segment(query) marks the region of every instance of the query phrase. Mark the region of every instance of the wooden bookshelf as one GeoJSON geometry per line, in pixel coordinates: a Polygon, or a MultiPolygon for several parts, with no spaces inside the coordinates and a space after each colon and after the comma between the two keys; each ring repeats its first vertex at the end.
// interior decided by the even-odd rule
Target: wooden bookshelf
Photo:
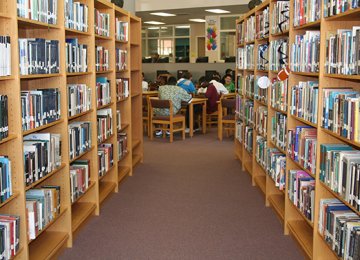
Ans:
{"type": "MultiPolygon", "coordinates": [[[[291,159],[283,149],[278,149],[286,155],[286,179],[290,170],[301,170],[306,172],[315,179],[315,200],[313,222],[306,217],[291,201],[288,194],[288,182],[284,191],[279,191],[270,177],[255,160],[255,152],[251,155],[244,148],[243,144],[235,139],[235,156],[241,161],[242,169],[251,174],[253,181],[265,195],[265,205],[273,207],[274,211],[283,221],[284,233],[293,237],[298,243],[306,258],[313,259],[339,259],[318,232],[319,206],[320,200],[326,198],[337,198],[359,215],[358,211],[319,180],[320,144],[343,143],[360,150],[360,143],[348,139],[321,127],[322,110],[318,109],[317,123],[310,122],[290,114],[291,91],[288,91],[287,101],[288,109],[284,111],[271,107],[270,102],[267,104],[254,100],[254,111],[260,106],[266,106],[268,110],[268,123],[267,146],[276,147],[270,138],[271,130],[271,116],[278,112],[287,116],[287,129],[293,129],[297,126],[311,126],[317,130],[317,141],[316,172],[312,173],[297,162],[291,159]],[[254,158],[250,164],[250,156],[254,158]]],[[[360,75],[352,75],[327,74],[325,70],[326,52],[326,42],[327,32],[339,29],[349,29],[353,26],[359,26],[360,8],[352,9],[337,15],[325,18],[323,16],[323,0],[321,3],[319,20],[294,27],[294,0],[290,0],[290,29],[282,33],[271,34],[267,39],[255,39],[255,55],[257,55],[257,46],[276,39],[288,37],[290,49],[297,34],[303,34],[307,31],[312,30],[320,31],[320,61],[319,72],[291,72],[289,76],[288,89],[302,81],[319,81],[319,88],[318,107],[322,107],[322,89],[327,88],[351,87],[356,90],[360,91],[360,75]]],[[[260,12],[270,5],[270,17],[272,14],[274,1],[264,1],[263,3],[240,18],[235,22],[238,24],[246,22],[249,17],[260,12]]],[[[236,76],[251,73],[262,76],[267,75],[271,79],[277,76],[278,71],[271,71],[257,70],[256,63],[254,72],[236,68],[236,76]]],[[[243,93],[238,93],[244,100],[249,99],[243,93]]],[[[242,47],[249,43],[237,44],[237,46],[242,47]]],[[[253,151],[256,151],[256,142],[254,141],[253,151]]],[[[254,131],[253,140],[258,132],[254,131]]],[[[289,54],[288,62],[291,63],[289,54]]]]}
{"type": "Polygon", "coordinates": [[[92,215],[99,215],[101,202],[105,200],[112,192],[118,191],[118,186],[125,177],[133,174],[133,164],[143,161],[143,154],[141,104],[141,19],[105,0],[81,0],[88,8],[88,32],[79,31],[65,27],[64,1],[57,0],[57,24],[49,24],[24,18],[17,17],[17,5],[15,0],[1,0],[0,5],[0,35],[7,35],[11,37],[11,76],[0,77],[0,95],[8,95],[9,121],[9,137],[0,140],[0,151],[2,155],[7,155],[11,161],[12,167],[12,179],[13,195],[8,199],[0,204],[0,214],[11,214],[20,216],[20,249],[14,259],[45,259],[56,258],[63,248],[72,247],[74,236],[92,215]],[[61,166],[27,187],[25,184],[24,173],[23,137],[33,133],[49,133],[57,133],[61,135],[61,166]],[[22,131],[20,94],[22,90],[48,89],[46,88],[58,88],[60,92],[61,119],[34,129],[22,131]],[[18,38],[42,38],[59,41],[60,65],[60,73],[48,74],[20,75],[18,38]],[[44,185],[57,185],[61,187],[60,195],[61,199],[61,214],[47,225],[34,240],[28,241],[28,229],[25,203],[27,190],[40,187],[44,185]],[[104,177],[98,177],[97,132],[96,128],[97,120],[97,109],[110,108],[115,120],[117,110],[121,110],[122,130],[127,133],[128,143],[128,154],[119,163],[117,159],[118,148],[116,128],[117,122],[113,120],[113,135],[102,142],[112,143],[114,148],[114,164],[104,177]],[[90,122],[93,130],[91,135],[92,147],[75,158],[70,159],[69,152],[68,127],[70,123],[83,121],[90,122]],[[90,161],[90,186],[85,192],[71,204],[70,183],[70,164],[79,159],[85,159],[90,161]],[[77,38],[80,44],[87,44],[87,72],[66,72],[65,56],[66,50],[65,38],[77,38]],[[91,106],[89,110],[69,117],[68,111],[67,84],[85,84],[91,88],[91,106]],[[96,78],[105,76],[111,83],[111,103],[100,108],[96,108],[96,78]],[[96,35],[94,29],[94,8],[110,14],[110,37],[96,35]],[[117,103],[116,92],[116,78],[130,78],[130,93],[140,93],[138,97],[129,98],[117,103]],[[109,50],[109,70],[96,73],[95,60],[95,45],[100,45],[109,50]],[[122,21],[129,23],[129,41],[115,40],[115,21],[116,17],[122,21]],[[115,63],[115,51],[117,47],[128,51],[127,69],[116,72],[115,63]]]}

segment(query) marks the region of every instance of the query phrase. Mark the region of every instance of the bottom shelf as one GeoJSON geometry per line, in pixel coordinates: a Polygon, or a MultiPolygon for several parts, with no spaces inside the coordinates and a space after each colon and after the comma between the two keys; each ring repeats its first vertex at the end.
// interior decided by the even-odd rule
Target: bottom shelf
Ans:
{"type": "Polygon", "coordinates": [[[132,158],[132,162],[133,168],[141,161],[142,157],[142,156],[137,154],[133,154],[132,158]]]}
{"type": "Polygon", "coordinates": [[[72,232],[75,232],[86,219],[93,213],[96,208],[96,204],[95,203],[85,202],[79,202],[72,205],[72,232]]]}
{"type": "Polygon", "coordinates": [[[266,194],[266,176],[259,175],[255,177],[254,178],[255,182],[263,193],[266,194]]]}
{"type": "Polygon", "coordinates": [[[44,259],[50,259],[54,257],[64,245],[66,242],[69,236],[67,233],[61,232],[46,231],[34,241],[30,244],[29,251],[29,259],[35,259],[33,260],[44,259]]]}
{"type": "Polygon", "coordinates": [[[100,182],[99,187],[99,192],[100,194],[99,199],[100,203],[102,203],[114,189],[116,185],[115,183],[111,182],[100,182]]]}
{"type": "Polygon", "coordinates": [[[274,195],[276,194],[268,196],[268,199],[270,203],[279,217],[284,221],[285,211],[285,200],[284,195],[274,195]]]}
{"type": "Polygon", "coordinates": [[[246,170],[250,176],[252,176],[252,162],[250,161],[246,162],[244,164],[245,171],[246,170]]]}
{"type": "Polygon", "coordinates": [[[313,230],[305,221],[299,220],[295,220],[293,221],[289,221],[288,223],[288,227],[292,235],[298,242],[303,250],[306,254],[309,259],[311,259],[313,254],[313,230]]]}
{"type": "Polygon", "coordinates": [[[118,182],[120,182],[129,174],[131,169],[128,167],[122,167],[120,166],[118,170],[118,182]]]}

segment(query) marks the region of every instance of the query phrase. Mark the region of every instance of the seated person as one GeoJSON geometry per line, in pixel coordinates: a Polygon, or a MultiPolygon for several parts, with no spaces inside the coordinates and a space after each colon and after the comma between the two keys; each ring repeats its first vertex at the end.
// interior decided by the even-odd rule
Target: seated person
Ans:
{"type": "Polygon", "coordinates": [[[204,76],[202,76],[201,78],[200,76],[197,86],[197,94],[202,95],[204,95],[206,93],[206,89],[208,84],[204,84],[204,82],[208,83],[207,82],[204,76]]]}
{"type": "Polygon", "coordinates": [[[145,92],[143,91],[148,91],[148,82],[144,80],[144,73],[142,73],[142,91],[145,92]]]}
{"type": "Polygon", "coordinates": [[[196,91],[195,87],[192,81],[192,74],[189,72],[185,72],[184,74],[183,72],[182,78],[180,78],[177,82],[177,86],[181,87],[182,88],[188,93],[195,94],[196,92],[196,91]]]}
{"type": "MultiPolygon", "coordinates": [[[[174,115],[178,113],[181,108],[181,101],[188,102],[191,100],[192,96],[189,94],[183,89],[177,86],[176,85],[177,82],[175,77],[169,77],[167,84],[167,85],[160,86],[158,90],[159,99],[166,100],[171,100],[173,105],[173,113],[174,115]]],[[[162,116],[169,116],[169,109],[155,109],[155,114],[162,116]]],[[[156,133],[157,137],[162,135],[162,131],[161,130],[156,133]]]]}
{"type": "Polygon", "coordinates": [[[207,99],[207,114],[210,114],[217,111],[218,107],[217,101],[219,101],[220,97],[220,96],[217,91],[217,90],[213,84],[209,84],[205,79],[201,82],[201,93],[202,91],[207,99]]]}
{"type": "Polygon", "coordinates": [[[232,76],[230,74],[226,74],[228,75],[225,75],[224,79],[225,83],[224,84],[225,88],[230,92],[228,93],[234,93],[235,91],[235,86],[233,81],[232,80],[232,76]]]}
{"type": "Polygon", "coordinates": [[[229,92],[221,82],[220,84],[220,77],[219,73],[214,73],[212,79],[209,83],[214,85],[217,90],[218,94],[228,94],[229,92]]]}

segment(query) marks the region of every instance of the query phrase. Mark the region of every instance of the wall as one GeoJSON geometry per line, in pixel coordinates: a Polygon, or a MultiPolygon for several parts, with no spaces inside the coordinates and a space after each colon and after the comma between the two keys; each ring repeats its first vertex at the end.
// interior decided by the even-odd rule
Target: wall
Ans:
{"type": "Polygon", "coordinates": [[[204,37],[205,35],[205,24],[203,23],[200,23],[196,24],[191,24],[190,33],[190,62],[195,63],[197,56],[197,37],[200,36],[204,37]]]}
{"type": "Polygon", "coordinates": [[[169,0],[165,1],[155,0],[136,0],[135,9],[137,12],[142,11],[160,10],[175,9],[191,8],[198,7],[205,7],[203,6],[210,7],[219,6],[236,5],[240,5],[247,4],[249,0],[210,0],[212,1],[206,0],[184,0],[180,1],[176,0],[169,0]]]}
{"type": "Polygon", "coordinates": [[[135,12],[135,4],[136,0],[124,0],[124,4],[123,8],[128,11],[134,14],[135,12]]]}
{"type": "Polygon", "coordinates": [[[227,68],[235,69],[235,63],[159,63],[155,64],[149,63],[142,63],[142,70],[145,75],[145,79],[148,81],[154,81],[156,78],[156,70],[167,70],[176,77],[177,75],[177,70],[188,70],[193,74],[193,78],[196,82],[201,76],[204,76],[206,70],[217,70],[222,76],[227,68]]]}

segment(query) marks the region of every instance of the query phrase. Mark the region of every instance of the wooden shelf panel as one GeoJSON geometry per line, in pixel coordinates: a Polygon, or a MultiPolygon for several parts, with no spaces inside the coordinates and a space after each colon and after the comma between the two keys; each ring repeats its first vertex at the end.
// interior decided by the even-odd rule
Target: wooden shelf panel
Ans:
{"type": "Polygon", "coordinates": [[[326,129],[321,127],[321,130],[326,133],[338,139],[351,145],[357,147],[355,148],[360,149],[360,143],[354,141],[346,138],[339,135],[338,134],[326,129]]]}
{"type": "Polygon", "coordinates": [[[298,117],[294,115],[290,114],[292,118],[301,122],[307,125],[311,126],[315,128],[317,128],[317,124],[310,122],[304,119],[298,117]]]}
{"type": "Polygon", "coordinates": [[[268,199],[270,203],[279,217],[284,221],[285,213],[285,196],[282,194],[273,194],[268,197],[268,199]]]}
{"type": "Polygon", "coordinates": [[[45,129],[49,128],[64,122],[64,119],[60,119],[58,120],[53,122],[36,128],[24,131],[23,130],[23,134],[24,136],[29,134],[44,130],[45,129]]]}
{"type": "Polygon", "coordinates": [[[133,150],[141,144],[141,140],[134,139],[133,141],[132,139],[132,150],[133,150]]]}
{"type": "Polygon", "coordinates": [[[309,259],[312,259],[313,253],[313,229],[304,221],[299,220],[295,220],[293,221],[289,221],[287,224],[289,229],[291,233],[298,242],[303,250],[305,252],[309,259]]]}
{"type": "Polygon", "coordinates": [[[109,173],[114,169],[115,165],[113,165],[107,170],[109,171],[107,171],[101,176],[99,176],[99,180],[101,180],[107,176],[108,174],[109,173]]]}
{"type": "Polygon", "coordinates": [[[92,146],[92,147],[84,152],[78,156],[70,160],[70,164],[71,163],[79,159],[91,151],[96,147],[94,146],[92,146]]]}
{"type": "Polygon", "coordinates": [[[281,113],[285,115],[287,115],[287,111],[282,110],[277,108],[272,107],[271,105],[270,108],[271,109],[277,112],[281,113]]]}
{"type": "Polygon", "coordinates": [[[111,73],[114,71],[112,70],[107,70],[105,71],[96,71],[97,76],[99,74],[106,74],[111,73]]]}
{"type": "Polygon", "coordinates": [[[106,182],[104,181],[99,183],[99,190],[100,196],[99,200],[101,204],[109,195],[115,188],[116,184],[112,182],[106,182]]]}
{"type": "Polygon", "coordinates": [[[327,77],[339,79],[352,80],[356,80],[356,81],[360,80],[360,75],[349,75],[333,74],[329,74],[325,73],[324,76],[327,77]]]}
{"type": "Polygon", "coordinates": [[[246,162],[244,164],[245,171],[246,170],[250,176],[252,176],[252,162],[250,161],[246,162]]]}
{"type": "Polygon", "coordinates": [[[323,18],[327,21],[344,21],[359,20],[360,18],[360,8],[354,8],[356,9],[351,9],[345,12],[338,14],[334,16],[327,17],[323,18]]]}
{"type": "Polygon", "coordinates": [[[305,168],[301,165],[300,166],[299,162],[294,161],[290,156],[287,156],[287,157],[289,160],[290,161],[302,170],[304,171],[314,178],[315,178],[315,174],[310,172],[309,170],[305,168]]]}
{"type": "Polygon", "coordinates": [[[50,259],[55,256],[58,251],[64,246],[69,236],[67,233],[63,232],[58,232],[48,231],[46,232],[45,232],[32,243],[29,248],[29,259],[31,260],[46,259],[50,259]]]}
{"type": "Polygon", "coordinates": [[[93,73],[91,72],[67,72],[66,75],[68,77],[83,76],[87,75],[91,75],[93,73]]]}
{"type": "Polygon", "coordinates": [[[118,182],[120,182],[129,174],[131,170],[130,167],[124,167],[120,166],[118,169],[118,182]]]}
{"type": "Polygon", "coordinates": [[[266,176],[258,175],[254,177],[255,182],[263,193],[266,194],[266,176]]]}
{"type": "Polygon", "coordinates": [[[107,104],[97,107],[97,111],[98,110],[110,107],[115,103],[113,102],[109,102],[111,103],[107,104]]]}
{"type": "Polygon", "coordinates": [[[85,111],[81,113],[68,117],[68,119],[69,121],[83,116],[91,113],[95,110],[91,109],[86,111],[85,111]]]}
{"type": "Polygon", "coordinates": [[[28,186],[25,187],[25,191],[27,191],[31,189],[32,188],[33,188],[38,185],[42,182],[51,177],[60,171],[65,168],[66,164],[64,163],[63,162],[60,166],[37,181],[36,181],[28,186]]]}
{"type": "Polygon", "coordinates": [[[98,139],[98,145],[100,145],[104,143],[111,142],[109,140],[113,138],[115,135],[114,133],[112,134],[104,139],[104,140],[99,141],[98,139]]]}
{"type": "Polygon", "coordinates": [[[63,75],[60,73],[56,73],[54,74],[40,74],[24,75],[20,75],[20,79],[34,79],[49,78],[56,77],[60,77],[63,75]]]}
{"type": "Polygon", "coordinates": [[[13,76],[0,76],[0,81],[11,80],[15,79],[15,77],[13,76]]]}
{"type": "Polygon", "coordinates": [[[0,141],[0,145],[13,140],[17,138],[17,135],[13,134],[9,134],[8,137],[5,138],[0,141]]]}
{"type": "Polygon", "coordinates": [[[95,203],[85,202],[79,202],[72,205],[72,232],[75,232],[81,225],[83,223],[92,215],[96,208],[96,204],[95,203]]]}
{"type": "Polygon", "coordinates": [[[317,72],[297,72],[291,71],[291,73],[290,75],[307,76],[316,77],[320,76],[319,75],[319,73],[317,72]]]}
{"type": "Polygon", "coordinates": [[[76,35],[83,36],[91,36],[90,32],[85,32],[73,29],[67,28],[65,26],[65,31],[66,35],[71,35],[78,36],[76,35]]]}
{"type": "Polygon", "coordinates": [[[33,29],[57,29],[61,28],[57,25],[52,24],[48,24],[43,22],[38,21],[25,18],[19,17],[17,17],[18,25],[20,28],[33,29]]]}
{"type": "Polygon", "coordinates": [[[295,30],[311,29],[320,29],[320,22],[322,21],[318,20],[317,21],[306,23],[306,24],[295,27],[292,28],[295,30]]]}
{"type": "Polygon", "coordinates": [[[7,199],[7,200],[0,204],[0,208],[8,204],[19,196],[20,192],[16,191],[13,191],[13,192],[12,196],[7,199]]]}
{"type": "Polygon", "coordinates": [[[294,205],[292,201],[288,198],[289,202],[293,207],[301,216],[308,225],[312,228],[314,227],[313,222],[310,221],[312,220],[310,220],[302,213],[298,207],[295,206],[297,205],[294,205]]]}
{"type": "Polygon", "coordinates": [[[134,169],[136,165],[142,160],[142,156],[138,154],[133,154],[132,159],[132,163],[134,169]]]}
{"type": "Polygon", "coordinates": [[[72,204],[73,205],[75,204],[83,197],[94,187],[96,183],[94,181],[90,181],[89,185],[87,190],[77,198],[76,199],[72,204]]]}

